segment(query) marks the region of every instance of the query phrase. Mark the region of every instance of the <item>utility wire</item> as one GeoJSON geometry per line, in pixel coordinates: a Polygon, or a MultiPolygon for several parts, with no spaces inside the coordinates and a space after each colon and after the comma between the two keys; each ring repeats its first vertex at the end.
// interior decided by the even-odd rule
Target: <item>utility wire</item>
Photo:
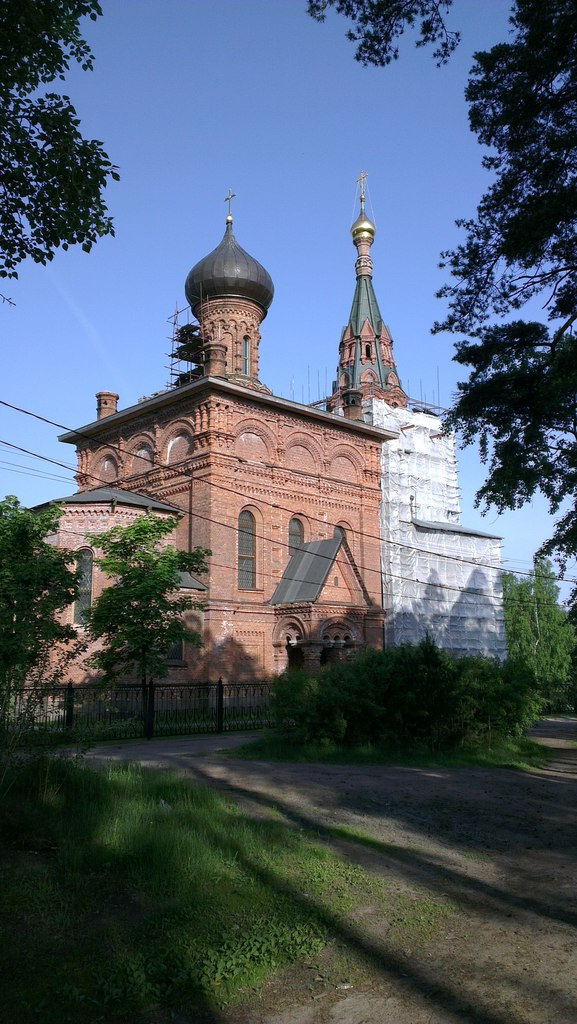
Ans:
{"type": "MultiPolygon", "coordinates": [[[[509,571],[498,566],[442,552],[434,552],[412,545],[371,534],[357,532],[357,537],[383,542],[396,547],[418,552],[434,558],[453,561],[480,569],[487,569],[494,573],[503,573],[509,571]]],[[[386,578],[397,579],[422,586],[435,586],[479,597],[483,596],[456,586],[440,583],[426,583],[382,569],[356,563],[358,568],[368,572],[377,572],[386,578]]],[[[89,435],[26,409],[19,407],[0,399],[1,405],[50,425],[93,441],[89,435]]],[[[195,512],[179,509],[181,513],[190,518],[195,517],[201,520],[239,532],[238,526],[222,522],[195,512]]],[[[0,442],[25,453],[67,469],[66,464],[1,440],[0,442]]],[[[254,497],[211,480],[210,485],[238,497],[239,495],[249,501],[254,501],[254,497]]],[[[298,515],[293,509],[259,497],[259,503],[285,511],[291,515],[298,515]]],[[[153,468],[175,469],[187,460],[170,464],[156,462],[153,468]]],[[[84,475],[102,485],[110,486],[110,482],[85,471],[84,475]]],[[[306,514],[306,518],[321,525],[325,528],[329,525],[326,521],[306,514]]],[[[106,447],[124,457],[126,453],[116,445],[108,443],[106,447]]],[[[577,584],[577,579],[555,576],[556,581],[577,584]]],[[[518,570],[514,575],[533,576],[532,571],[518,570]]],[[[194,479],[196,483],[210,483],[202,478],[196,478],[189,472],[190,479],[194,479]]],[[[256,538],[264,542],[269,540],[262,534],[255,534],[256,538]]],[[[114,483],[119,486],[127,477],[119,477],[114,483]]],[[[289,543],[279,540],[277,544],[289,548],[289,543]]],[[[160,501],[157,495],[146,495],[160,501]]]]}
{"type": "MultiPolygon", "coordinates": [[[[395,579],[418,587],[435,588],[454,591],[460,595],[474,596],[477,604],[494,607],[494,603],[501,600],[499,595],[492,596],[487,594],[480,594],[475,590],[470,590],[441,582],[420,580],[413,577],[408,577],[388,571],[381,573],[381,569],[360,565],[354,562],[358,569],[362,569],[367,572],[375,572],[384,575],[386,579],[395,579]]],[[[232,524],[219,521],[207,516],[203,516],[199,513],[190,513],[175,506],[175,512],[180,512],[187,516],[193,516],[207,522],[239,532],[238,527],[232,524]]],[[[0,441],[1,443],[25,452],[33,457],[60,465],[63,464],[49,458],[14,445],[10,442],[0,441]]],[[[211,564],[219,568],[223,568],[233,572],[237,571],[238,567],[215,561],[214,556],[211,556],[211,564]]],[[[61,532],[73,536],[77,536],[86,541],[86,534],[65,528],[61,528],[61,532]]],[[[337,558],[333,562],[339,568],[342,574],[342,565],[349,566],[348,559],[337,558]]],[[[303,578],[295,577],[287,577],[286,571],[282,574],[282,578],[292,582],[303,582],[303,578]]],[[[436,599],[428,594],[427,600],[432,601],[436,600],[440,603],[444,603],[442,597],[436,599]]],[[[265,535],[256,535],[259,540],[266,541],[265,535]]],[[[289,547],[288,543],[279,541],[280,546],[289,547]]],[[[433,557],[447,557],[433,552],[433,557]]],[[[106,483],[99,478],[91,477],[101,483],[106,483]]],[[[316,557],[327,558],[331,557],[320,554],[316,557]]],[[[491,567],[496,571],[506,571],[491,567]]],[[[468,563],[477,566],[479,563],[468,563]]],[[[143,493],[141,492],[127,492],[131,493],[143,493]]]]}
{"type": "MultiPolygon", "coordinates": [[[[396,547],[432,555],[446,560],[488,569],[494,572],[505,572],[510,571],[499,566],[474,560],[447,553],[437,552],[428,552],[422,548],[399,541],[381,537],[381,536],[357,532],[357,537],[383,542],[396,547]]],[[[26,409],[17,406],[0,399],[1,405],[50,425],[93,441],[92,437],[79,430],[67,426],[26,409]]],[[[276,502],[271,502],[259,497],[259,502],[287,512],[292,515],[299,515],[292,508],[280,505],[276,502]]],[[[216,487],[238,497],[240,492],[223,484],[211,481],[210,487],[216,487]]],[[[169,463],[156,462],[153,468],[175,469],[181,463],[169,463]]],[[[108,442],[106,447],[123,457],[128,454],[117,445],[108,442]]],[[[305,518],[326,527],[326,521],[307,514],[305,518]]],[[[556,576],[556,581],[577,584],[577,579],[556,576]]],[[[111,483],[89,473],[83,474],[100,483],[111,483]]],[[[515,574],[520,575],[532,576],[531,570],[517,570],[515,574]]],[[[254,500],[253,496],[244,493],[240,495],[250,501],[254,500]]],[[[117,486],[127,478],[123,476],[114,481],[117,486]]],[[[197,483],[208,483],[202,478],[194,478],[197,483]]],[[[205,517],[192,513],[199,518],[211,521],[205,517]]],[[[219,524],[217,520],[212,520],[219,525],[230,525],[228,524],[219,524]]],[[[186,515],[191,516],[189,512],[182,510],[186,515]]],[[[376,571],[368,567],[362,567],[372,571],[376,571]]],[[[58,465],[65,465],[62,463],[54,462],[58,465]]],[[[280,542],[285,546],[289,546],[284,542],[280,542]]],[[[267,539],[261,536],[262,541],[267,539]]],[[[187,474],[192,478],[192,473],[187,474]]]]}

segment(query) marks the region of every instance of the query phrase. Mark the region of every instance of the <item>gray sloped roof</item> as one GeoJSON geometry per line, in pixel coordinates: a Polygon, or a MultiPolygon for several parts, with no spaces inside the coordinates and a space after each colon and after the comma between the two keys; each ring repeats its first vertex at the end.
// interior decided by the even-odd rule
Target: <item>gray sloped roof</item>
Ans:
{"type": "Polygon", "coordinates": [[[110,504],[115,503],[121,505],[138,507],[153,511],[161,511],[176,514],[182,514],[182,509],[149,496],[137,492],[129,491],[119,488],[102,487],[77,493],[45,502],[34,507],[39,508],[54,504],[110,504]]]}
{"type": "Polygon", "coordinates": [[[179,571],[180,581],[180,585],[181,589],[186,589],[207,592],[207,587],[188,572],[186,571],[179,571]]]}
{"type": "Polygon", "coordinates": [[[476,537],[491,539],[503,539],[498,535],[491,534],[450,522],[430,521],[412,519],[413,524],[417,529],[434,532],[456,533],[476,537]]]}
{"type": "Polygon", "coordinates": [[[342,535],[337,532],[328,540],[314,541],[304,545],[293,554],[269,602],[272,605],[309,602],[316,602],[342,543],[342,535]]]}

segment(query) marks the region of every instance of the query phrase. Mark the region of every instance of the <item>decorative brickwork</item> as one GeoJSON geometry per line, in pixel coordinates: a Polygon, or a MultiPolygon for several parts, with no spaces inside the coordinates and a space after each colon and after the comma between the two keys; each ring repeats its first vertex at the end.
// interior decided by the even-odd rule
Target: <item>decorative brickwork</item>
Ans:
{"type": "MultiPolygon", "coordinates": [[[[306,542],[331,537],[335,526],[346,521],[347,553],[340,556],[315,607],[305,618],[303,641],[323,645],[316,634],[318,623],[348,607],[361,622],[358,643],[380,644],[380,634],[373,624],[375,613],[382,626],[379,560],[379,464],[383,433],[361,423],[354,430],[348,421],[267,396],[257,398],[251,389],[206,379],[181,390],[178,402],[171,391],[133,408],[128,416],[109,419],[77,434],[79,476],[86,491],[98,485],[103,459],[115,459],[117,476],[106,484],[153,496],[182,510],[175,541],[186,550],[198,545],[212,550],[204,617],[205,650],[185,652],[186,669],[179,668],[179,677],[200,678],[263,677],[280,670],[287,661],[287,651],[280,652],[274,636],[279,612],[268,603],[289,561],[289,522],[295,515],[302,519],[306,542]],[[254,584],[246,588],[239,584],[239,515],[249,510],[255,519],[254,584]],[[371,628],[363,625],[368,614],[371,628]]],[[[110,525],[127,513],[109,509],[98,520],[110,525]]],[[[92,520],[83,507],[81,515],[92,530],[92,520]]],[[[103,582],[95,577],[95,595],[103,582]]]]}

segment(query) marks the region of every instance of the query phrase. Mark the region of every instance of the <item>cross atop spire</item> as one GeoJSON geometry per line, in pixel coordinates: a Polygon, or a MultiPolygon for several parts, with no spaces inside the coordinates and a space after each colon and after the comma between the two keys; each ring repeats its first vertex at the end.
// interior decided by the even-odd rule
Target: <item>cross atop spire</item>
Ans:
{"type": "Polygon", "coordinates": [[[360,189],[360,196],[361,212],[364,212],[365,200],[365,183],[368,176],[364,170],[361,170],[359,177],[356,181],[356,184],[358,184],[360,189]]]}

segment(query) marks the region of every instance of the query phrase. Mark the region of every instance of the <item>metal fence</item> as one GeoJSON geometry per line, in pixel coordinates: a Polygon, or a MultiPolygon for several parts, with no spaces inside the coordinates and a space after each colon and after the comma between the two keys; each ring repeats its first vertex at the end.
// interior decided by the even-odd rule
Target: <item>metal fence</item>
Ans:
{"type": "Polygon", "coordinates": [[[112,687],[97,685],[62,685],[46,690],[24,688],[15,702],[10,717],[15,727],[21,729],[26,738],[36,737],[39,742],[71,739],[118,739],[258,729],[270,724],[269,711],[270,682],[224,683],[220,680],[216,683],[181,684],[149,683],[146,687],[125,684],[112,687]]]}

